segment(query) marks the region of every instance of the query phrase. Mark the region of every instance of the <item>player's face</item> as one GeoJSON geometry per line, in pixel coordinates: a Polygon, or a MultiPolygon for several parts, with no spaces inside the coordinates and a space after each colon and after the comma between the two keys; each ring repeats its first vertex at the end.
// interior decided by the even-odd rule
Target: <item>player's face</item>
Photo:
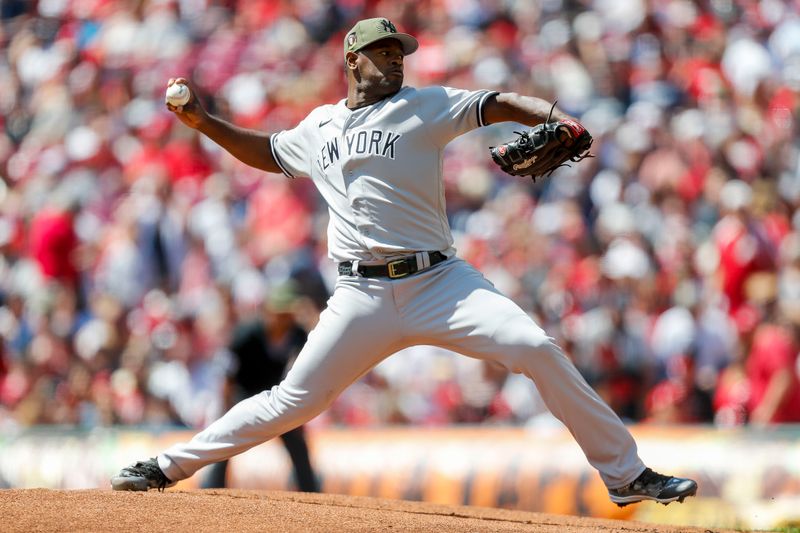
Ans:
{"type": "Polygon", "coordinates": [[[388,38],[369,45],[358,52],[359,57],[357,61],[361,79],[361,84],[371,93],[377,95],[385,95],[392,94],[402,88],[404,76],[404,55],[402,44],[396,39],[388,38]]]}

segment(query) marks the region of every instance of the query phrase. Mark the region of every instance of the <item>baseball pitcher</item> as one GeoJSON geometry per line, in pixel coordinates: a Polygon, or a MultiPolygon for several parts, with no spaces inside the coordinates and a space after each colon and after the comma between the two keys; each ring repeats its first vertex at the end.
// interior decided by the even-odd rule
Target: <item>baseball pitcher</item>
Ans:
{"type": "MultiPolygon", "coordinates": [[[[338,279],[327,306],[286,378],[278,385],[242,401],[188,442],[177,444],[148,460],[131,464],[110,480],[114,490],[161,490],[193,475],[200,467],[229,458],[303,424],[328,407],[343,390],[392,353],[416,344],[434,345],[497,364],[533,379],[552,413],[564,423],[607,486],[611,500],[621,506],[647,499],[667,504],[695,494],[698,485],[692,480],[661,475],[646,467],[638,455],[636,443],[622,422],[589,386],[554,340],[510,299],[499,292],[481,273],[456,256],[446,215],[441,159],[446,145],[456,137],[481,126],[508,121],[535,127],[509,143],[491,149],[491,158],[510,174],[536,177],[587,155],[592,138],[582,125],[541,99],[487,90],[471,91],[439,86],[419,88],[404,86],[404,58],[419,48],[415,37],[398,31],[388,19],[376,18],[359,21],[343,39],[348,88],[346,99],[316,108],[293,129],[270,134],[240,128],[206,112],[193,92],[184,105],[166,104],[184,124],[200,131],[244,163],[268,172],[312,180],[329,208],[329,257],[338,264],[338,279]]],[[[168,81],[190,86],[185,78],[168,81]]]]}

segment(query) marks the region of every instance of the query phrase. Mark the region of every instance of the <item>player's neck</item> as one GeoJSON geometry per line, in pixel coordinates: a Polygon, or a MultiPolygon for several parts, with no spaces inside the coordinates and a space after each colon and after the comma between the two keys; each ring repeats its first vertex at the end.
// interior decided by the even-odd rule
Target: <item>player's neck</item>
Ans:
{"type": "Polygon", "coordinates": [[[348,92],[348,96],[346,102],[346,107],[351,110],[353,110],[372,105],[380,101],[391,97],[399,91],[399,89],[389,94],[369,94],[359,91],[357,87],[352,87],[348,92]]]}

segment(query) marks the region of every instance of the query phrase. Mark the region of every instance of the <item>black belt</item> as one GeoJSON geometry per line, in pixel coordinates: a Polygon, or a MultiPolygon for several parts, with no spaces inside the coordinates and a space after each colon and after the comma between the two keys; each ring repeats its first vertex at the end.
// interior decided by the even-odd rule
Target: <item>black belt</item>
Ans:
{"type": "MultiPolygon", "coordinates": [[[[383,277],[387,277],[393,279],[403,278],[418,272],[423,269],[418,268],[416,255],[412,255],[380,265],[359,265],[357,271],[361,276],[370,278],[383,277]]],[[[437,251],[431,252],[422,252],[428,254],[430,262],[430,267],[447,259],[447,256],[437,251]]],[[[352,262],[342,262],[338,264],[338,274],[348,276],[353,275],[352,262]]]]}

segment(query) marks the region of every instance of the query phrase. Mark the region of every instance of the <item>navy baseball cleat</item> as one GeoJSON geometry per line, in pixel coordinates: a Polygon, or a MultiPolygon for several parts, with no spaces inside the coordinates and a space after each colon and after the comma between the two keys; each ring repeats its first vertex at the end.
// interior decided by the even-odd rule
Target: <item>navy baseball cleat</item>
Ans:
{"type": "Polygon", "coordinates": [[[164,488],[174,486],[177,482],[170,481],[162,471],[158,465],[156,458],[152,458],[146,461],[139,461],[129,466],[124,468],[115,476],[111,478],[111,485],[113,490],[138,491],[146,491],[152,488],[155,488],[163,492],[164,488]]]}
{"type": "Polygon", "coordinates": [[[695,495],[697,490],[697,484],[694,480],[662,475],[646,467],[644,472],[634,481],[623,487],[609,490],[610,499],[620,507],[645,500],[652,500],[666,505],[674,501],[682,502],[686,497],[695,495]]]}

